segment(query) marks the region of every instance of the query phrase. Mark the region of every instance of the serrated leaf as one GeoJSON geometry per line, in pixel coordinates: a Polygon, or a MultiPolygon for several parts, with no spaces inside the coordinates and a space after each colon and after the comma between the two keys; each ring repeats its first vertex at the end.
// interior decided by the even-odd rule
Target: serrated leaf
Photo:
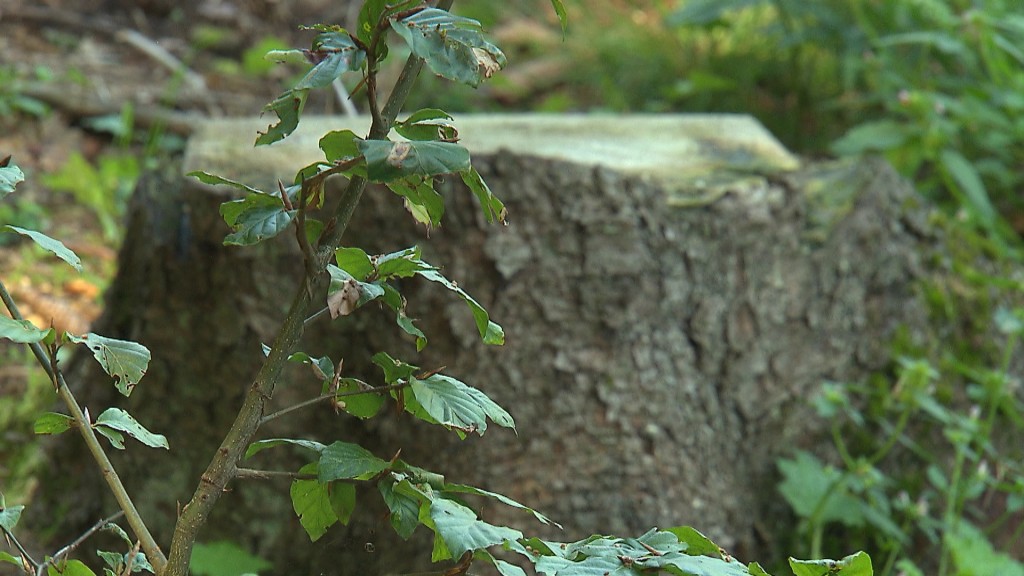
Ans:
{"type": "Polygon", "coordinates": [[[503,203],[493,194],[476,169],[471,167],[470,169],[459,173],[466,186],[476,195],[481,205],[481,208],[488,223],[495,222],[505,223],[507,214],[507,211],[503,203]]]}
{"type": "Polygon", "coordinates": [[[255,145],[268,145],[283,139],[292,133],[298,125],[299,118],[308,96],[308,90],[289,90],[267,105],[263,111],[273,111],[277,116],[279,121],[275,124],[268,126],[267,132],[259,132],[255,145]]]}
{"type": "Polygon", "coordinates": [[[39,329],[27,320],[15,320],[6,316],[0,315],[0,338],[7,339],[17,343],[33,343],[45,341],[54,334],[54,329],[39,329]]]}
{"type": "Polygon", "coordinates": [[[250,444],[245,454],[244,458],[249,458],[261,451],[278,446],[287,444],[296,446],[313,451],[318,454],[322,453],[326,446],[316,441],[284,438],[278,439],[269,439],[256,441],[250,444]]]}
{"type": "Polygon", "coordinates": [[[514,430],[514,421],[507,412],[478,389],[471,387],[456,379],[436,373],[422,381],[413,377],[410,381],[410,390],[424,410],[439,424],[462,433],[476,433],[482,436],[486,430],[488,418],[497,424],[514,430]]]}
{"type": "Polygon", "coordinates": [[[9,531],[13,531],[18,522],[25,507],[24,505],[17,505],[0,509],[0,526],[9,531]]]}
{"type": "Polygon", "coordinates": [[[337,441],[325,448],[321,454],[319,462],[319,479],[322,483],[342,479],[351,479],[366,480],[380,473],[388,467],[389,463],[379,458],[360,446],[345,442],[337,441]]]}
{"type": "Polygon", "coordinates": [[[857,552],[838,561],[832,560],[799,560],[789,557],[789,565],[795,576],[871,576],[873,572],[871,561],[869,556],[863,552],[857,552]]]}
{"type": "Polygon", "coordinates": [[[83,270],[80,258],[73,251],[69,249],[61,242],[37,231],[30,230],[7,224],[6,228],[24,236],[28,237],[40,247],[52,253],[67,263],[80,272],[83,270]]]}
{"type": "Polygon", "coordinates": [[[404,18],[392,20],[391,26],[405,41],[415,55],[423,59],[433,72],[448,79],[476,87],[507,63],[504,54],[495,46],[484,39],[480,23],[471,19],[453,15],[441,9],[427,8],[404,18]]]}
{"type": "Polygon", "coordinates": [[[452,558],[459,558],[468,550],[483,549],[509,541],[513,541],[523,537],[522,533],[514,529],[501,526],[495,526],[479,520],[472,510],[451,500],[439,498],[432,501],[429,512],[437,533],[443,540],[452,558]]]}
{"type": "MultiPolygon", "coordinates": [[[[293,480],[290,489],[290,494],[294,510],[311,541],[315,542],[324,535],[329,527],[338,522],[338,518],[332,506],[328,487],[325,483],[315,480],[293,480]]],[[[317,473],[317,463],[311,463],[302,467],[299,472],[303,474],[317,473]]]]}
{"type": "Polygon", "coordinates": [[[409,140],[424,141],[446,141],[453,142],[458,139],[458,132],[454,125],[453,118],[441,109],[420,109],[411,115],[404,121],[396,122],[394,128],[400,135],[409,140]]]}
{"type": "Polygon", "coordinates": [[[470,154],[466,148],[458,144],[446,142],[423,142],[407,141],[395,142],[384,140],[360,140],[357,144],[366,161],[368,178],[375,182],[386,182],[410,176],[419,176],[426,177],[454,173],[469,169],[470,165],[470,154]]]}
{"type": "Polygon", "coordinates": [[[151,447],[169,449],[166,438],[162,435],[150,432],[125,411],[118,408],[107,408],[96,420],[93,426],[101,426],[122,432],[151,447]]]}
{"type": "Polygon", "coordinates": [[[335,250],[335,258],[339,268],[347,272],[355,279],[359,281],[364,281],[370,274],[374,272],[375,268],[369,256],[362,250],[356,247],[342,247],[335,250]]]}
{"type": "Polygon", "coordinates": [[[289,226],[297,214],[296,210],[286,210],[280,198],[264,194],[249,194],[245,198],[223,203],[220,207],[220,212],[224,220],[233,231],[222,241],[226,245],[253,245],[278,235],[289,226]]]}
{"type": "Polygon", "coordinates": [[[487,312],[478,302],[462,289],[435,270],[423,270],[417,271],[418,275],[430,281],[438,283],[461,296],[470,309],[479,332],[484,343],[492,345],[502,345],[504,341],[504,333],[500,325],[491,321],[487,312]]]}
{"type": "Polygon", "coordinates": [[[195,543],[189,565],[191,573],[195,576],[220,576],[252,574],[267,570],[272,567],[271,563],[250,553],[233,542],[223,541],[208,543],[195,543]]]}
{"type": "Polygon", "coordinates": [[[309,59],[316,63],[311,70],[295,85],[293,90],[300,91],[328,86],[345,72],[359,70],[366,59],[366,54],[358,48],[349,35],[343,31],[331,31],[318,34],[313,41],[312,48],[307,54],[309,59]]]}
{"type": "Polygon", "coordinates": [[[14,191],[16,187],[19,183],[23,182],[25,177],[23,171],[15,164],[11,160],[9,156],[0,161],[0,200],[14,191]]]}
{"type": "Polygon", "coordinates": [[[279,196],[279,194],[271,194],[255,188],[249,185],[203,171],[192,171],[185,176],[194,177],[204,184],[213,185],[226,185],[247,193],[274,196],[279,196]]]}
{"type": "Polygon", "coordinates": [[[80,337],[67,332],[67,337],[71,342],[85,344],[92,352],[94,357],[106,373],[114,378],[116,387],[120,393],[127,397],[145,374],[152,355],[147,348],[139,343],[103,337],[91,332],[80,337]]]}
{"type": "Polygon", "coordinates": [[[508,506],[529,512],[540,522],[547,525],[552,525],[562,529],[561,525],[535,510],[516,501],[504,495],[467,485],[459,484],[446,484],[444,486],[444,490],[449,492],[474,494],[484,496],[495,499],[508,506]]]}
{"type": "Polygon", "coordinates": [[[72,559],[56,563],[56,565],[52,564],[47,564],[47,572],[48,576],[97,576],[89,567],[79,560],[72,559]]]}
{"type": "Polygon", "coordinates": [[[33,429],[35,434],[43,435],[60,434],[70,429],[73,425],[74,419],[69,416],[62,414],[49,412],[43,414],[36,419],[33,425],[33,429]]]}

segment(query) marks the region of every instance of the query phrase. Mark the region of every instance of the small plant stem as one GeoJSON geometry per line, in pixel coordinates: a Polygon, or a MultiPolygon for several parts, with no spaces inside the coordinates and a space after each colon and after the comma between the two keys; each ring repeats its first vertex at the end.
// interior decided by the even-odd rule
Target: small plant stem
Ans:
{"type": "MultiPolygon", "coordinates": [[[[237,476],[237,466],[259,427],[266,404],[272,396],[287,358],[301,338],[306,317],[315,296],[325,290],[330,279],[325,270],[341,240],[346,228],[367,184],[366,178],[353,176],[344,192],[331,222],[325,230],[314,253],[314,258],[298,288],[292,304],[267,357],[249,389],[233,424],[201,478],[193,497],[183,508],[175,527],[165,569],[157,569],[157,576],[186,576],[195,539],[213,507],[226,489],[228,483],[237,476]]],[[[385,139],[422,65],[418,57],[410,55],[385,107],[383,117],[373,122],[367,139],[385,139]]],[[[442,0],[439,5],[450,7],[453,0],[442,0]]]]}
{"type": "Polygon", "coordinates": [[[379,387],[375,387],[371,389],[340,392],[330,392],[295,404],[263,417],[260,421],[261,426],[273,420],[302,409],[331,399],[366,394],[381,394],[388,391],[408,387],[407,383],[401,383],[379,387]]]}
{"type": "Polygon", "coordinates": [[[260,470],[244,468],[236,468],[236,479],[243,479],[270,480],[272,479],[283,478],[294,480],[317,480],[318,474],[305,474],[287,471],[280,471],[260,470]]]}
{"type": "MultiPolygon", "coordinates": [[[[102,447],[89,422],[58,368],[52,364],[46,352],[39,343],[29,343],[30,347],[38,362],[49,377],[57,383],[57,393],[69,411],[90,453],[96,462],[103,477],[125,515],[130,527],[140,541],[144,552],[158,574],[166,562],[166,558],[148,529],[102,447]]],[[[0,281],[0,297],[15,320],[24,319],[4,285],[0,281]]]]}
{"type": "Polygon", "coordinates": [[[68,545],[58,551],[42,565],[37,568],[37,576],[42,576],[45,565],[56,565],[63,558],[75,550],[87,539],[107,525],[115,521],[125,514],[123,510],[99,521],[68,545]]]}
{"type": "Polygon", "coordinates": [[[40,566],[40,564],[34,560],[28,552],[22,545],[12,532],[5,526],[0,526],[0,529],[8,540],[14,544],[22,558],[29,563],[32,567],[36,568],[40,566]]]}

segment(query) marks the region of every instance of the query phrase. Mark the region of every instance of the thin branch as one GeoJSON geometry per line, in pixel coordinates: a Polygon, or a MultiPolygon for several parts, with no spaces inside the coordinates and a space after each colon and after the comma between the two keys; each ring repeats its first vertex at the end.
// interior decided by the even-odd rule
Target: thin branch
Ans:
{"type": "Polygon", "coordinates": [[[366,394],[381,394],[390,391],[408,387],[409,383],[400,383],[363,390],[358,390],[342,392],[329,392],[282,409],[278,411],[263,417],[260,421],[260,426],[288,414],[330,399],[366,394]]]}
{"type": "Polygon", "coordinates": [[[28,561],[33,568],[38,568],[40,565],[35,561],[10,530],[6,526],[0,525],[0,527],[5,535],[15,546],[24,560],[28,561]]]}
{"type": "MultiPolygon", "coordinates": [[[[37,342],[29,344],[30,348],[47,375],[58,383],[57,393],[68,409],[89,450],[120,507],[125,514],[128,524],[142,544],[142,548],[158,574],[163,570],[166,559],[132,501],[92,428],[90,422],[72,393],[58,367],[52,363],[41,345],[37,342]]],[[[14,319],[19,320],[24,319],[3,283],[0,280],[0,296],[14,319]]]]}
{"type": "Polygon", "coordinates": [[[295,480],[314,480],[318,479],[318,474],[313,474],[283,471],[260,470],[245,468],[236,468],[236,479],[243,479],[269,480],[273,479],[284,478],[295,480]]]}
{"type": "Polygon", "coordinates": [[[304,320],[304,327],[308,326],[308,325],[321,316],[329,312],[329,307],[324,307],[304,320]]]}
{"type": "Polygon", "coordinates": [[[36,569],[37,576],[42,576],[44,570],[47,564],[55,565],[65,556],[69,555],[87,539],[107,525],[117,520],[125,514],[123,510],[99,521],[68,545],[58,551],[49,559],[36,569]]]}

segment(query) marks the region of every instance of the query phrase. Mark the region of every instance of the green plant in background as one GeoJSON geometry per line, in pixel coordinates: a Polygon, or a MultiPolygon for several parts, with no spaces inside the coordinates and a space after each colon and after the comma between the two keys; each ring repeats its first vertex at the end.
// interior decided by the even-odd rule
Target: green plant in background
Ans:
{"type": "MultiPolygon", "coordinates": [[[[23,114],[35,117],[41,117],[47,114],[49,108],[45,103],[25,93],[25,83],[21,75],[12,66],[0,66],[0,117],[6,117],[18,114],[23,114]]],[[[37,67],[33,73],[36,81],[45,82],[53,76],[48,69],[43,67],[37,67]]]]}
{"type": "MultiPolygon", "coordinates": [[[[196,539],[209,514],[234,480],[284,474],[292,479],[289,495],[303,530],[315,542],[334,524],[348,522],[357,503],[357,485],[384,499],[392,528],[405,539],[421,526],[433,533],[432,560],[455,563],[443,575],[464,576],[475,560],[491,566],[503,576],[525,576],[525,570],[491,554],[496,547],[515,554],[547,576],[641,576],[664,572],[677,576],[768,576],[760,564],[741,564],[693,528],[654,529],[634,539],[595,535],[578,542],[561,543],[529,538],[517,529],[485,523],[464,501],[467,495],[491,499],[525,512],[544,524],[555,524],[540,513],[505,496],[455,482],[393,456],[382,458],[357,445],[338,440],[328,445],[299,438],[256,439],[262,426],[313,404],[331,402],[338,410],[360,419],[372,418],[388,403],[412,417],[445,428],[462,437],[484,434],[489,423],[514,429],[513,417],[481,391],[435,370],[426,370],[381,351],[372,358],[383,374],[374,384],[343,376],[342,362],[298,352],[304,325],[325,312],[335,319],[353,314],[374,300],[394,312],[395,324],[422,349],[428,340],[407,311],[399,280],[417,277],[451,291],[468,305],[483,343],[503,345],[505,332],[467,292],[422,258],[417,246],[375,256],[340,242],[367,183],[379,183],[401,197],[417,224],[439,225],[445,205],[433,186],[440,177],[459,177],[478,201],[487,222],[504,222],[505,208],[476,172],[450,115],[439,109],[421,109],[399,120],[404,100],[423,65],[451,80],[476,86],[504,67],[504,53],[484,38],[479,22],[449,13],[450,0],[433,7],[414,1],[369,0],[364,3],[354,32],[335,26],[319,26],[310,50],[271,51],[272,60],[307,64],[306,75],[266,107],[278,120],[255,138],[258,146],[281,141],[297,128],[309,91],[330,86],[344,72],[362,72],[372,126],[364,138],[348,130],[329,131],[319,140],[324,159],[298,170],[292,183],[267,191],[201,171],[190,174],[205,183],[232,186],[243,195],[219,208],[231,231],[224,244],[251,246],[285,232],[293,233],[306,265],[289,310],[223,442],[197,485],[194,496],[178,510],[173,536],[166,550],[155,540],[106,455],[100,436],[117,449],[126,449],[126,436],[154,448],[170,449],[164,436],[151,432],[124,410],[108,408],[94,417],[80,407],[57,362],[58,351],[69,344],[85,344],[122,396],[130,396],[145,374],[152,354],[143,345],[90,333],[79,335],[38,328],[24,319],[1,281],[0,294],[12,317],[0,317],[0,337],[29,346],[67,412],[42,414],[34,423],[37,434],[59,434],[74,428],[82,437],[122,511],[87,530],[78,542],[103,529],[119,535],[127,552],[100,552],[106,576],[146,571],[162,576],[184,576],[198,551],[196,572],[224,574],[224,562],[258,571],[265,565],[230,545],[196,546],[196,539]],[[307,364],[322,385],[321,395],[271,413],[269,403],[287,362],[307,364]],[[412,52],[386,102],[378,96],[378,73],[392,43],[401,40],[412,52]],[[308,453],[308,463],[295,472],[244,469],[243,461],[276,462],[263,451],[286,446],[308,453]],[[338,174],[349,178],[334,210],[325,211],[326,180],[338,174]],[[114,523],[123,515],[132,535],[114,523]]],[[[68,558],[75,545],[36,561],[14,534],[24,505],[7,505],[0,496],[0,528],[12,549],[0,557],[27,574],[95,575],[83,561],[68,558]]],[[[789,561],[796,576],[871,576],[871,560],[862,552],[838,560],[789,561]]],[[[8,226],[81,270],[79,258],[61,243],[35,231],[8,226]]],[[[0,199],[10,194],[25,176],[8,158],[0,162],[0,199]]],[[[550,0],[564,26],[565,13],[560,0],[550,0]]]]}
{"type": "MultiPolygon", "coordinates": [[[[1021,189],[1024,184],[1024,147],[1019,145],[1024,129],[1024,16],[1017,1],[917,0],[910,2],[877,2],[865,0],[689,0],[668,17],[669,24],[705,30],[715,45],[701,70],[715,78],[743,79],[742,67],[732,74],[724,64],[750,58],[758,67],[739,88],[790,100],[785,111],[794,124],[778,133],[792,143],[802,144],[797,135],[846,133],[830,146],[839,155],[881,152],[904,174],[913,179],[923,194],[962,211],[970,221],[998,238],[1011,238],[1013,233],[999,215],[1024,212],[1021,189]],[[717,34],[727,32],[727,41],[717,34]]],[[[751,102],[746,109],[755,111],[771,128],[777,128],[770,111],[751,102]]]]}
{"type": "Polygon", "coordinates": [[[62,167],[55,173],[44,175],[41,179],[44,184],[54,190],[70,193],[76,202],[88,208],[100,223],[105,240],[111,242],[120,238],[120,219],[124,212],[127,200],[133,190],[140,173],[140,164],[136,156],[123,152],[118,152],[100,155],[95,166],[87,160],[78,152],[72,152],[62,167]]]}
{"type": "Polygon", "coordinates": [[[1009,364],[1024,327],[1024,310],[999,310],[994,321],[1006,339],[1001,366],[994,370],[980,369],[951,357],[944,359],[942,371],[927,360],[901,360],[898,379],[892,385],[882,377],[866,385],[826,384],[817,400],[818,414],[829,423],[841,465],[831,467],[805,451],[779,462],[783,479],[779,489],[802,522],[800,531],[808,537],[812,556],[825,550],[825,536],[831,527],[833,535],[885,553],[886,561],[879,574],[896,573],[949,575],[1024,574],[1024,568],[992,542],[1013,543],[1024,537],[1024,522],[1018,517],[1024,509],[1024,447],[1018,442],[1024,426],[1024,401],[1018,393],[1019,383],[1008,374],[1009,364]],[[996,564],[1004,567],[996,572],[988,569],[996,564]]]}

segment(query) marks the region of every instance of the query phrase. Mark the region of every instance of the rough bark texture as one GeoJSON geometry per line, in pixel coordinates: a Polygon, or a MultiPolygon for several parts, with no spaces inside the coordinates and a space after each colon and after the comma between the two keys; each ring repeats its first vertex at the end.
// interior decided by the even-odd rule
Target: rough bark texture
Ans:
{"type": "MultiPolygon", "coordinates": [[[[908,326],[911,334],[925,326],[924,308],[913,291],[921,259],[933,246],[911,188],[884,162],[812,165],[786,174],[744,176],[695,197],[683,188],[623,170],[555,159],[487,151],[473,161],[510,210],[510,227],[487,226],[470,192],[448,182],[446,223],[426,240],[404,214],[397,199],[382,190],[366,196],[347,241],[378,253],[421,243],[427,258],[478,299],[504,327],[508,344],[500,348],[482,346],[466,306],[443,290],[406,282],[411,317],[419,317],[431,344],[418,357],[385,312],[368,308],[340,322],[315,322],[305,336],[305,352],[345,359],[346,372],[379,382],[367,358],[381,349],[428,369],[447,365],[446,372],[482,389],[511,412],[519,424],[518,436],[497,428],[461,443],[453,434],[399,417],[356,423],[321,406],[274,423],[263,437],[295,436],[356,441],[386,458],[400,447],[403,459],[533,505],[566,526],[564,534],[533,525],[527,516],[491,504],[484,507],[485,520],[522,526],[527,533],[567,540],[595,532],[633,534],[654,526],[693,524],[743,559],[771,552],[776,531],[786,520],[776,492],[775,459],[797,445],[813,446],[823,425],[811,416],[806,400],[823,380],[855,380],[887,362],[887,344],[897,327],[908,326]]],[[[169,435],[170,455],[134,447],[117,463],[146,515],[157,520],[156,535],[166,543],[177,502],[186,502],[260,361],[259,342],[269,342],[302,270],[297,253],[284,238],[250,250],[220,246],[225,230],[216,213],[222,194],[172,175],[139,190],[119,274],[97,333],[141,341],[154,351],[152,367],[128,406],[145,425],[169,435]]],[[[363,503],[378,499],[374,490],[364,490],[352,527],[333,529],[312,548],[290,510],[286,482],[236,482],[200,540],[231,539],[274,561],[280,574],[341,574],[398,572],[428,569],[429,540],[399,547],[379,509],[363,503]]],[[[295,369],[272,404],[277,408],[319,392],[319,384],[295,369]]],[[[91,521],[112,507],[98,499],[98,482],[67,525],[91,521]]],[[[252,465],[297,470],[300,457],[280,448],[252,465]]],[[[95,414],[111,399],[98,393],[89,402],[95,414]]]]}

